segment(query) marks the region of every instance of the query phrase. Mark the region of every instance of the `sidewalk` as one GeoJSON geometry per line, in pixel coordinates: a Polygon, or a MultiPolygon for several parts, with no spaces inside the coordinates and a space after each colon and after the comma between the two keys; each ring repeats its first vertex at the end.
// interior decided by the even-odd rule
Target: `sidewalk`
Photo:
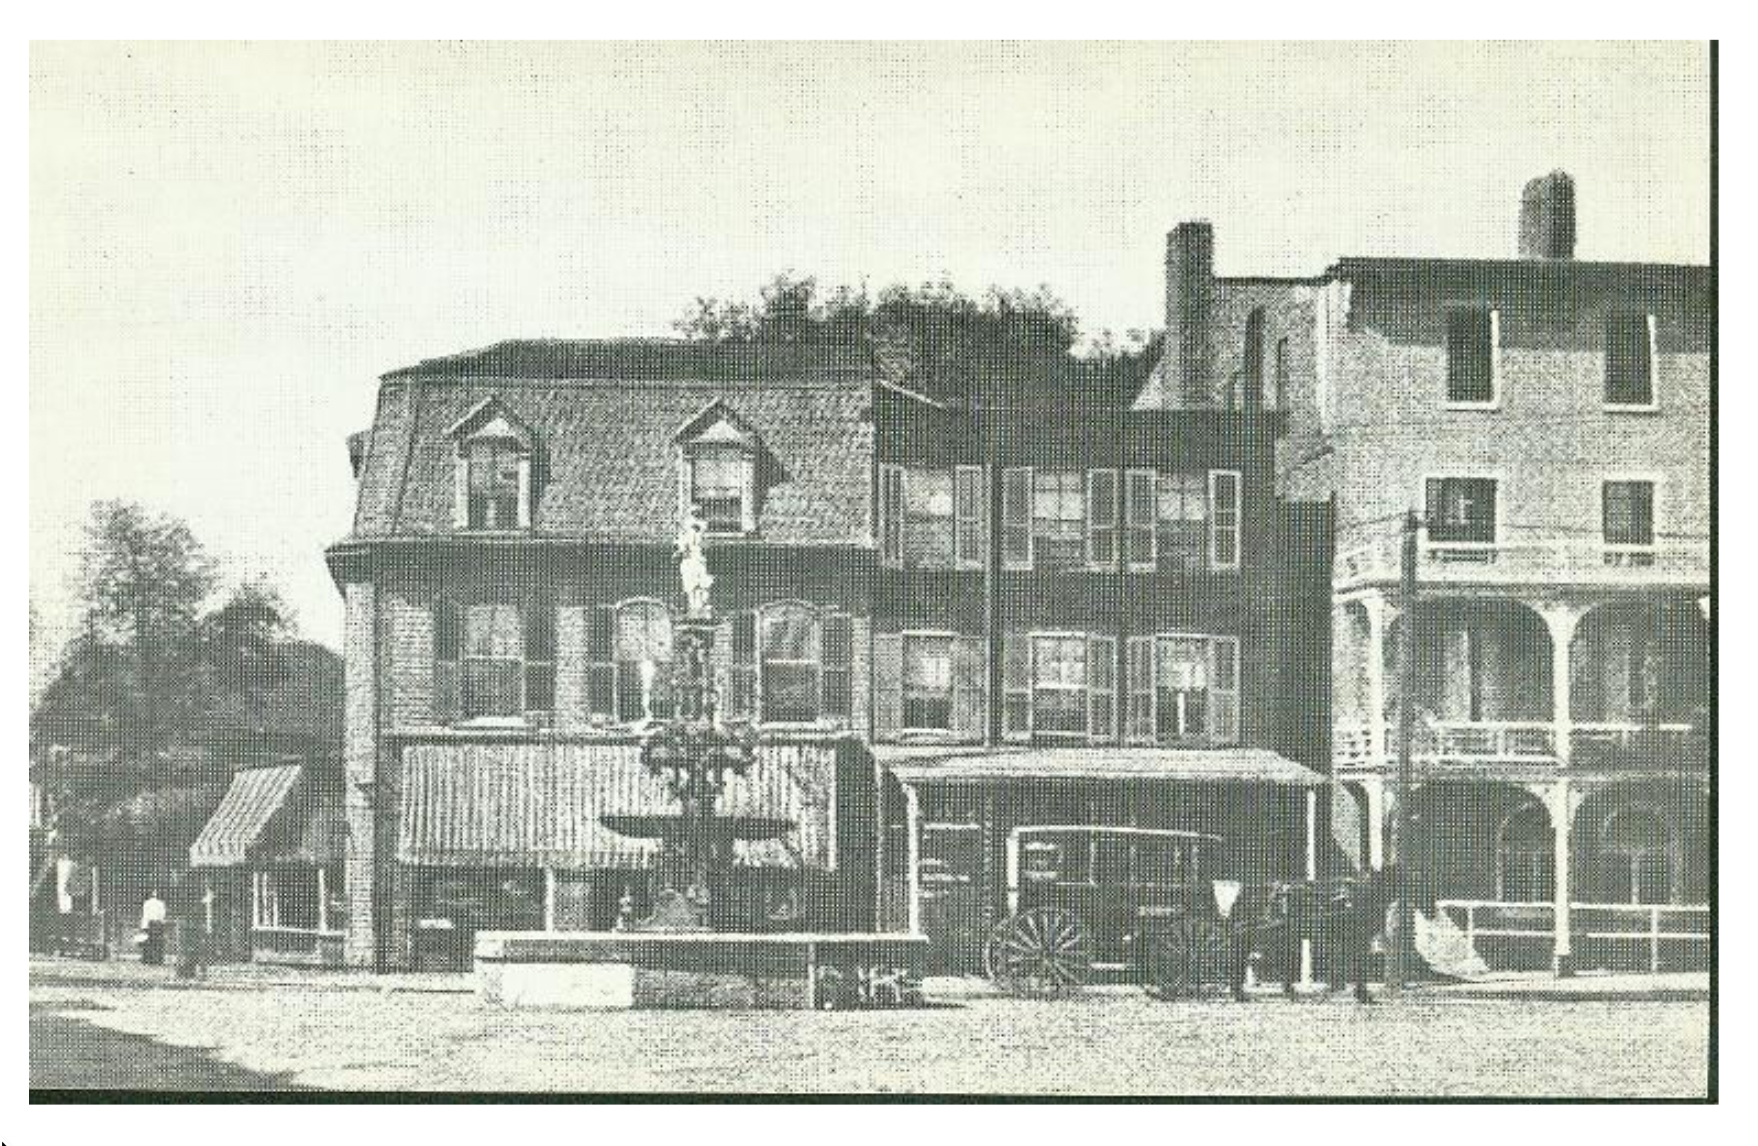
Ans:
{"type": "Polygon", "coordinates": [[[1646,974],[1602,974],[1588,973],[1562,979],[1543,971],[1524,973],[1503,973],[1482,980],[1423,985],[1415,989],[1428,993],[1458,997],[1574,1001],[1597,1000],[1644,1001],[1707,1001],[1710,995],[1710,980],[1707,972],[1677,972],[1646,974]]]}
{"type": "Polygon", "coordinates": [[[198,979],[179,979],[171,965],[149,967],[132,958],[95,961],[32,954],[29,963],[31,985],[112,985],[118,987],[166,987],[190,989],[235,989],[290,988],[305,990],[473,994],[477,988],[471,972],[393,972],[377,974],[366,971],[243,963],[214,964],[198,979]]]}

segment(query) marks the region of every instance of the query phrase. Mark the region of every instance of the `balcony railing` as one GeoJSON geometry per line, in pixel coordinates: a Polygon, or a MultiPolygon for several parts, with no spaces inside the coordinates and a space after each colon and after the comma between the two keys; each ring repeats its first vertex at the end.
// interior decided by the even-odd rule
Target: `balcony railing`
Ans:
{"type": "MultiPolygon", "coordinates": [[[[1554,723],[1531,721],[1429,721],[1417,726],[1412,747],[1415,759],[1432,766],[1483,764],[1490,763],[1560,765],[1554,723]]],[[[1684,766],[1704,759],[1704,743],[1693,725],[1680,723],[1576,722],[1570,728],[1571,755],[1578,765],[1644,767],[1684,766]]],[[[1370,770],[1388,765],[1396,758],[1396,726],[1388,722],[1383,729],[1384,760],[1376,757],[1369,724],[1340,725],[1333,733],[1333,762],[1338,767],[1370,770]]]]}
{"type": "MultiPolygon", "coordinates": [[[[1425,540],[1418,548],[1418,577],[1430,583],[1578,583],[1626,586],[1707,586],[1709,577],[1708,549],[1705,543],[1668,541],[1648,546],[1610,545],[1591,539],[1557,539],[1482,543],[1450,543],[1425,540]]],[[[1333,584],[1336,589],[1396,581],[1400,574],[1400,537],[1390,536],[1340,552],[1334,561],[1333,584]]]]}

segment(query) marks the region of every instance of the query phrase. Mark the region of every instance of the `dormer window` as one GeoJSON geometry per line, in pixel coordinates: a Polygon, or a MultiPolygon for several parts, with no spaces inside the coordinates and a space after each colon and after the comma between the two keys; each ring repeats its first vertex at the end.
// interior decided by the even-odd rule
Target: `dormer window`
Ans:
{"type": "Polygon", "coordinates": [[[754,532],[757,523],[758,463],[763,451],[757,434],[725,403],[716,399],[686,423],[676,435],[679,451],[680,519],[698,506],[711,534],[731,537],[754,532]]]}
{"type": "Polygon", "coordinates": [[[530,528],[532,516],[532,472],[533,434],[494,398],[476,407],[450,429],[457,450],[454,471],[454,525],[458,530],[505,531],[530,528]]]}

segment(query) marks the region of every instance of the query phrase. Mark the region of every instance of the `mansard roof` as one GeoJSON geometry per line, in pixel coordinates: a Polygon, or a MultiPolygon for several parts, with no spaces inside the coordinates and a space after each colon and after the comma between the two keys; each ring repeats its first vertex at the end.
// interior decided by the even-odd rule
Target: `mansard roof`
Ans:
{"type": "Polygon", "coordinates": [[[805,348],[622,340],[603,342],[514,342],[422,362],[384,375],[374,424],[361,466],[357,509],[350,541],[453,534],[454,430],[491,416],[526,429],[543,462],[533,477],[533,536],[591,541],[671,544],[677,528],[680,429],[713,425],[712,410],[728,413],[762,444],[765,460],[755,540],[780,545],[871,545],[872,358],[805,348]]]}

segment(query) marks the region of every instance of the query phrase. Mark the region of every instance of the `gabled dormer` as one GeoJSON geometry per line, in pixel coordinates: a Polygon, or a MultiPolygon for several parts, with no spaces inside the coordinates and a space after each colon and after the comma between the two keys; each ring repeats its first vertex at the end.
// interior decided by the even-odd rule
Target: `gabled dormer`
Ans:
{"type": "Polygon", "coordinates": [[[455,449],[453,528],[472,531],[504,531],[530,529],[532,517],[532,462],[537,442],[532,431],[497,398],[486,399],[446,431],[455,449]]]}
{"type": "Polygon", "coordinates": [[[686,517],[692,504],[700,507],[712,535],[731,536],[750,534],[756,529],[759,464],[764,448],[757,433],[724,400],[716,399],[687,421],[675,435],[678,451],[680,521],[686,517]]]}

